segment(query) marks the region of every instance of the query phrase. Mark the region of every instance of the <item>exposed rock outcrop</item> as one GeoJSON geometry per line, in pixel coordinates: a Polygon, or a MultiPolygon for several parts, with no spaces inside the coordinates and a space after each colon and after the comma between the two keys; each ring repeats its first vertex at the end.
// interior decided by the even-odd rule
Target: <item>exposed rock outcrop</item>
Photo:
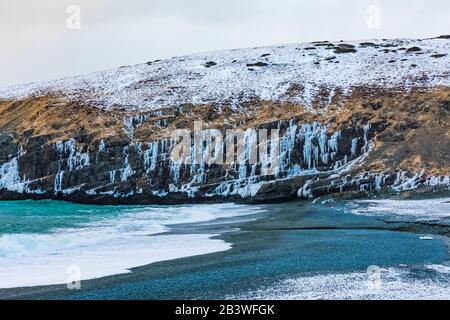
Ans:
{"type": "Polygon", "coordinates": [[[450,47],[449,40],[441,38],[420,41],[404,40],[368,42],[353,44],[323,42],[290,47],[252,49],[179,58],[109,71],[93,75],[58,81],[38,86],[33,85],[0,90],[0,199],[63,199],[77,202],[126,204],[135,203],[183,203],[207,201],[230,201],[263,202],[316,197],[329,194],[360,195],[375,192],[402,192],[419,188],[424,191],[448,190],[450,186],[450,145],[449,106],[450,102],[449,57],[444,55],[450,47]],[[177,129],[188,130],[190,162],[174,160],[173,152],[180,139],[175,134],[177,129]],[[230,152],[226,137],[231,129],[239,138],[233,158],[226,158],[230,152]],[[203,131],[195,130],[194,121],[202,121],[203,131]],[[215,138],[209,140],[209,133],[215,133],[215,138]],[[413,61],[417,68],[410,68],[413,61]]]}

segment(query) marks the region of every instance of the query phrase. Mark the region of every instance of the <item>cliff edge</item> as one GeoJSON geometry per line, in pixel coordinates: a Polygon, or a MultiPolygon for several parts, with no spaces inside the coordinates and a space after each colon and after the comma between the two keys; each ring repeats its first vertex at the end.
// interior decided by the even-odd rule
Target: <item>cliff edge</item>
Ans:
{"type": "Polygon", "coordinates": [[[168,204],[213,201],[269,202],[301,198],[307,199],[332,194],[355,196],[379,193],[431,192],[450,189],[450,38],[444,35],[438,38],[417,40],[404,39],[351,42],[332,42],[324,41],[295,45],[233,50],[183,56],[48,82],[0,88],[0,199],[58,199],[88,203],[111,204],[168,204]],[[173,160],[172,153],[179,140],[176,132],[188,132],[189,145],[193,147],[187,162],[173,160]],[[232,131],[238,136],[235,156],[227,159],[227,134],[232,131]],[[216,134],[216,139],[203,140],[204,132],[216,134]],[[195,124],[200,122],[203,130],[197,139],[195,124]],[[211,154],[211,142],[218,149],[211,154]],[[262,139],[267,132],[269,140],[262,139]]]}

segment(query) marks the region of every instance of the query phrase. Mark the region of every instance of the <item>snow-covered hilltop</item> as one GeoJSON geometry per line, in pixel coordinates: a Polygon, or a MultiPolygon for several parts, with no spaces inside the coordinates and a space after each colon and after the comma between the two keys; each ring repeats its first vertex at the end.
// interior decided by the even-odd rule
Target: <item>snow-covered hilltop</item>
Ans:
{"type": "Polygon", "coordinates": [[[382,40],[347,42],[318,42],[304,44],[231,50],[183,56],[161,61],[157,61],[43,83],[0,88],[0,99],[18,99],[33,95],[58,95],[75,100],[81,100],[102,108],[109,109],[120,106],[130,110],[141,111],[169,107],[175,107],[182,104],[225,104],[237,106],[244,102],[256,99],[270,101],[286,101],[311,106],[317,93],[326,94],[331,100],[336,92],[348,95],[354,87],[365,86],[407,90],[414,87],[450,86],[450,41],[443,37],[423,40],[382,40]]]}
{"type": "Polygon", "coordinates": [[[381,40],[331,43],[326,41],[297,45],[232,50],[184,56],[54,81],[0,89],[0,199],[55,199],[102,204],[169,203],[236,201],[263,202],[315,197],[333,194],[348,196],[407,194],[414,192],[450,192],[450,36],[420,40],[381,40]],[[207,140],[205,131],[195,135],[195,121],[202,121],[202,126],[224,137],[231,131],[242,137],[236,147],[237,157],[226,158],[225,150],[235,150],[223,140],[207,140]],[[175,132],[178,128],[189,132],[182,140],[192,147],[190,162],[179,162],[170,156],[178,142],[175,132]],[[275,131],[279,136],[264,140],[264,134],[275,131]],[[211,163],[211,142],[216,148],[211,163]],[[256,158],[250,150],[259,150],[256,158]]]}

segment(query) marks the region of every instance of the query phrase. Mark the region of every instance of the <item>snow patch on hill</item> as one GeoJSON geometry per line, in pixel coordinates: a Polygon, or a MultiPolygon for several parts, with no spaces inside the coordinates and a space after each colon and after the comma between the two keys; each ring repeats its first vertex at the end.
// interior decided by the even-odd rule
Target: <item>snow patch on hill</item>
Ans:
{"type": "Polygon", "coordinates": [[[257,99],[298,103],[310,108],[318,93],[325,94],[330,101],[336,93],[349,94],[354,87],[365,86],[407,90],[416,87],[448,86],[450,70],[450,41],[442,39],[412,40],[401,39],[397,40],[376,40],[364,43],[356,42],[326,42],[222,51],[190,55],[94,73],[55,81],[0,88],[0,99],[14,99],[51,94],[60,95],[73,100],[82,100],[104,109],[113,109],[117,107],[124,107],[131,111],[146,111],[163,107],[175,107],[185,103],[198,104],[227,104],[237,107],[240,103],[257,99]]]}

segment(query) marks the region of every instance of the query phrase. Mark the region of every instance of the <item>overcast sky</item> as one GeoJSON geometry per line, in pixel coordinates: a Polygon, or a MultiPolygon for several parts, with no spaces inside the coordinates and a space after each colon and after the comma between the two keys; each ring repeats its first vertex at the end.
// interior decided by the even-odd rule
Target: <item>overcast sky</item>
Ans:
{"type": "Polygon", "coordinates": [[[374,38],[394,38],[399,37],[422,38],[450,34],[450,0],[198,0],[0,0],[0,86],[57,78],[196,52],[233,48],[249,47],[320,40],[356,40],[374,38]],[[81,11],[78,17],[77,8],[81,11]]]}

